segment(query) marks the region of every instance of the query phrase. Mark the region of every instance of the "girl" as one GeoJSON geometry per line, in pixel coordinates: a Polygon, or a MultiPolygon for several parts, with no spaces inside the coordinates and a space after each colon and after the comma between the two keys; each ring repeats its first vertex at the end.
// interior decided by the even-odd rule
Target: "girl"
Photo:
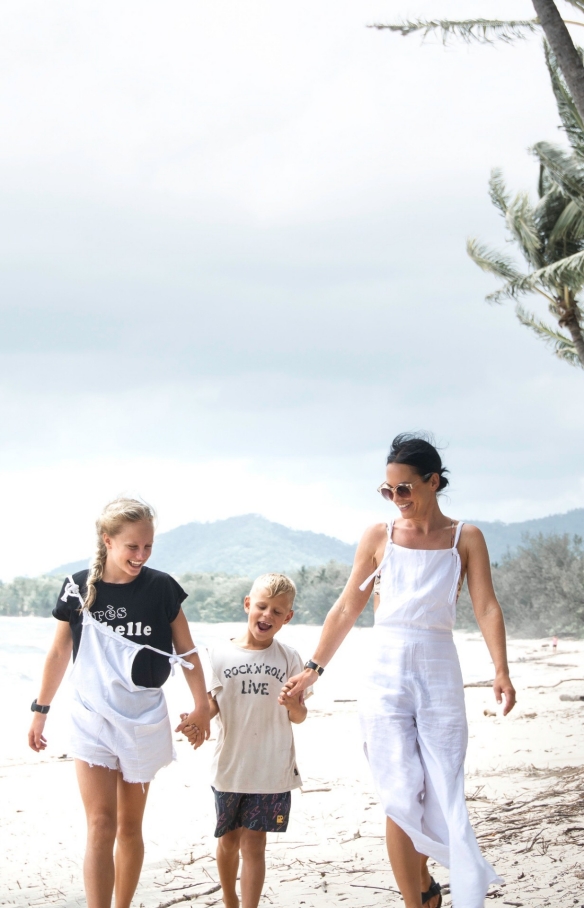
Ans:
{"type": "Polygon", "coordinates": [[[129,908],[138,883],[143,860],[142,820],[150,782],[160,768],[174,760],[169,717],[161,688],[175,663],[181,663],[196,706],[177,730],[187,724],[198,728],[196,747],[209,737],[209,707],[201,665],[181,605],[188,595],[171,576],[144,566],[152,551],[155,514],[149,506],[135,499],[119,498],[107,505],[96,523],[97,550],[89,570],[76,573],[64,583],[53,615],[60,621],[45,663],[39,696],[32,704],[34,715],[29,734],[29,746],[38,753],[47,747],[43,728],[49,708],[73,654],[74,664],[70,679],[73,685],[71,754],[75,759],[77,777],[87,817],[88,835],[83,871],[88,908],[110,908],[115,888],[115,908],[129,908]]]}
{"type": "Polygon", "coordinates": [[[372,649],[366,664],[355,669],[364,680],[360,714],[366,754],[387,817],[386,834],[390,863],[407,908],[439,908],[442,902],[440,887],[431,877],[427,867],[428,855],[450,868],[450,884],[454,908],[482,908],[489,883],[501,880],[480,852],[468,818],[464,793],[464,761],[468,739],[462,678],[452,635],[458,591],[466,574],[476,617],[495,666],[494,694],[499,704],[504,697],[504,716],[514,707],[515,692],[509,677],[503,616],[492,586],[489,557],[482,533],[475,527],[451,520],[440,511],[436,496],[448,483],[438,450],[425,438],[402,434],[394,439],[386,467],[386,480],[377,490],[400,510],[399,519],[367,529],[358,547],[353,570],[343,593],[328,614],[313,659],[306,663],[305,671],[288,682],[285,692],[294,697],[318,678],[367,604],[375,578],[379,578],[372,649]]]}

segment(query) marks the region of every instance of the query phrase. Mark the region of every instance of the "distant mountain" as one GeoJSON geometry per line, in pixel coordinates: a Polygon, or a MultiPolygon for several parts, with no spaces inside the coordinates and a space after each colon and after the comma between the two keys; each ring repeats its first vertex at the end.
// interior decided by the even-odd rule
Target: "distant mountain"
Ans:
{"type": "MultiPolygon", "coordinates": [[[[155,546],[149,566],[177,575],[189,572],[219,572],[252,577],[267,571],[290,571],[305,566],[317,566],[333,560],[343,563],[352,563],[356,546],[326,535],[305,531],[294,530],[255,514],[250,514],[207,523],[193,522],[156,536],[155,546]]],[[[63,575],[88,567],[88,559],[60,566],[49,573],[63,575]]]]}
{"type": "Polygon", "coordinates": [[[492,562],[499,562],[507,551],[511,551],[521,544],[523,538],[526,534],[533,535],[541,534],[546,535],[555,534],[562,535],[567,534],[571,536],[577,535],[584,538],[584,508],[578,508],[565,513],[514,523],[474,521],[468,521],[483,530],[492,562]]]}
{"type": "MultiPolygon", "coordinates": [[[[291,529],[258,515],[250,514],[207,523],[192,522],[157,536],[154,551],[149,564],[153,567],[177,575],[189,572],[219,572],[242,576],[254,576],[267,571],[291,571],[304,566],[319,566],[332,560],[342,563],[352,563],[356,546],[326,535],[291,529]]],[[[505,553],[520,544],[525,534],[552,533],[584,536],[584,508],[557,515],[515,523],[471,521],[484,532],[492,561],[500,561],[505,553]]],[[[63,575],[88,567],[88,559],[59,566],[49,573],[63,575]]]]}

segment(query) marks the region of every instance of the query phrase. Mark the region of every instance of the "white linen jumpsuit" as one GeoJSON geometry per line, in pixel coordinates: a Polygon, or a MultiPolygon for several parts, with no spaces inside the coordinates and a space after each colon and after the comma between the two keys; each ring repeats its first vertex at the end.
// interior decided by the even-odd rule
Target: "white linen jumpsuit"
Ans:
{"type": "MultiPolygon", "coordinates": [[[[148,688],[134,684],[132,677],[132,666],[137,653],[145,648],[167,657],[173,667],[177,663],[190,670],[194,666],[183,657],[198,651],[196,647],[187,653],[180,655],[165,652],[148,645],[140,645],[118,634],[109,626],[98,621],[85,608],[80,645],[70,677],[73,688],[71,741],[69,755],[90,764],[120,771],[126,782],[143,784],[152,781],[158,770],[176,759],[166,701],[161,688],[148,688]]],[[[75,596],[83,605],[83,599],[73,578],[69,578],[62,600],[75,596]]]]}
{"type": "Polygon", "coordinates": [[[450,868],[450,885],[454,908],[482,908],[489,884],[503,881],[481,854],[469,821],[464,792],[464,763],[468,737],[462,676],[452,634],[461,569],[458,544],[463,523],[459,521],[451,549],[431,550],[405,548],[392,542],[393,522],[388,526],[388,541],[380,567],[361,585],[362,590],[378,575],[380,601],[375,616],[372,650],[360,699],[359,708],[364,746],[384,812],[411,838],[417,851],[450,868]]]}

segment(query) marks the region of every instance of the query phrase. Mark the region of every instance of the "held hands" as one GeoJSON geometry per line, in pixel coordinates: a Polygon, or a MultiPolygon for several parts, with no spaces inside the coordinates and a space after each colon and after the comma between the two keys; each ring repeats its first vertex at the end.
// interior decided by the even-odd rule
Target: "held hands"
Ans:
{"type": "Polygon", "coordinates": [[[278,698],[278,703],[283,706],[289,711],[294,711],[303,705],[304,701],[303,690],[294,695],[290,693],[295,686],[294,678],[290,678],[286,683],[282,689],[278,698]]]}
{"type": "MultiPolygon", "coordinates": [[[[303,692],[316,681],[319,677],[318,673],[312,669],[305,669],[303,672],[290,678],[282,690],[282,695],[291,698],[295,698],[303,692]]],[[[278,702],[282,703],[281,698],[278,702]]]]}
{"type": "Polygon", "coordinates": [[[278,698],[278,703],[287,710],[290,721],[296,724],[302,723],[306,719],[307,711],[304,702],[304,694],[302,690],[295,694],[293,692],[295,685],[294,679],[289,679],[282,689],[278,698]]]}
{"type": "Polygon", "coordinates": [[[196,751],[210,736],[210,713],[208,704],[206,702],[203,706],[197,707],[190,713],[181,713],[181,722],[174,731],[178,732],[182,732],[196,751]]]}
{"type": "Polygon", "coordinates": [[[38,753],[47,748],[47,742],[43,734],[45,724],[47,715],[35,711],[28,735],[28,741],[29,747],[38,753]]]}
{"type": "Polygon", "coordinates": [[[513,708],[516,702],[516,693],[508,674],[497,674],[493,684],[493,689],[496,700],[498,704],[502,703],[504,698],[503,716],[507,715],[513,708]]]}

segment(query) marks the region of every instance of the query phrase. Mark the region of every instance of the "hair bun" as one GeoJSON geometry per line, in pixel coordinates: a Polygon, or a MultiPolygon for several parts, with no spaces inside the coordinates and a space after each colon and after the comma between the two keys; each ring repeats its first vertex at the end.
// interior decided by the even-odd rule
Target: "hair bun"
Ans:
{"type": "Polygon", "coordinates": [[[420,476],[437,473],[440,477],[438,493],[449,485],[449,480],[444,474],[449,472],[443,465],[440,455],[435,445],[432,436],[426,433],[400,433],[393,440],[386,464],[397,463],[412,466],[420,476]]]}

